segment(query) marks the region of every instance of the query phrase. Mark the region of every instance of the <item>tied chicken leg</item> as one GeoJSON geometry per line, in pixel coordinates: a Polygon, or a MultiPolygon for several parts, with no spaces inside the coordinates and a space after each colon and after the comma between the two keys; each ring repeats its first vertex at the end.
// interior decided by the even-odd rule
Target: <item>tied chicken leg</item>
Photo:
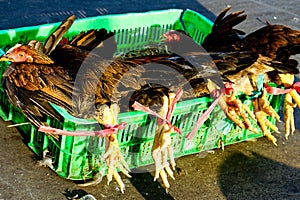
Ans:
{"type": "Polygon", "coordinates": [[[154,115],[158,117],[156,129],[152,149],[152,155],[155,165],[154,182],[160,177],[167,192],[170,187],[168,176],[175,180],[173,171],[176,165],[173,153],[173,148],[171,138],[171,133],[176,132],[180,132],[177,128],[171,125],[171,119],[174,109],[176,103],[180,98],[182,94],[182,90],[179,90],[176,95],[168,89],[162,86],[158,85],[153,85],[150,87],[143,87],[142,89],[135,92],[134,96],[141,95],[139,96],[148,97],[145,99],[153,99],[157,98],[160,101],[142,101],[146,98],[133,98],[136,99],[140,99],[139,102],[135,101],[132,106],[136,110],[141,110],[154,115]],[[158,112],[150,110],[150,106],[155,108],[158,112]],[[158,103],[160,105],[154,105],[158,103]]]}
{"type": "MultiPolygon", "coordinates": [[[[176,165],[173,153],[173,148],[171,145],[171,139],[170,134],[174,131],[172,126],[171,128],[168,124],[164,123],[160,123],[157,127],[154,139],[154,141],[152,149],[152,156],[154,160],[155,166],[155,170],[154,181],[156,181],[160,176],[166,189],[166,192],[170,187],[170,185],[166,175],[168,175],[173,179],[175,179],[172,170],[175,170],[175,165],[176,165]],[[168,157],[170,157],[170,163],[168,163],[168,157]],[[171,164],[171,169],[170,167],[171,164]]],[[[163,99],[163,104],[159,114],[166,119],[168,111],[174,99],[175,95],[176,94],[172,93],[168,96],[170,97],[164,96],[163,99]]]]}
{"type": "Polygon", "coordinates": [[[300,95],[297,93],[300,92],[299,86],[299,82],[298,81],[298,85],[293,86],[294,80],[294,74],[291,74],[288,73],[284,74],[278,74],[277,83],[275,80],[274,82],[284,86],[285,88],[289,88],[282,94],[286,95],[284,97],[284,103],[283,107],[285,126],[285,136],[287,140],[289,135],[294,133],[295,129],[294,119],[293,115],[295,106],[296,107],[300,108],[300,95]],[[278,82],[279,79],[280,82],[278,82]]]}
{"type": "MultiPolygon", "coordinates": [[[[130,170],[128,165],[125,160],[120,149],[116,134],[111,134],[107,136],[106,137],[106,151],[104,155],[102,155],[102,158],[107,161],[106,162],[108,167],[107,180],[107,184],[109,184],[112,180],[112,175],[118,184],[122,193],[124,193],[125,187],[125,186],[117,170],[119,170],[128,177],[131,178],[129,174],[130,170]]],[[[117,124],[117,120],[120,109],[118,105],[113,103],[110,107],[105,104],[103,104],[97,108],[97,112],[99,112],[99,113],[96,118],[97,121],[101,124],[112,126],[117,124]]]]}

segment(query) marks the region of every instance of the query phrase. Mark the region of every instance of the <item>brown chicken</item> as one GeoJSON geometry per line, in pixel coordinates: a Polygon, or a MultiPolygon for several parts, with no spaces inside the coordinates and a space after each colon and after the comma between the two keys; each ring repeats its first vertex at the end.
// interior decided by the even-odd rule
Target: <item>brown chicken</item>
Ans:
{"type": "MultiPolygon", "coordinates": [[[[286,88],[291,88],[294,81],[293,75],[299,73],[298,64],[296,60],[289,58],[293,55],[300,53],[300,32],[283,25],[267,25],[240,39],[238,39],[229,44],[224,45],[230,48],[226,51],[250,51],[259,58],[254,64],[259,64],[258,66],[253,65],[245,70],[247,72],[240,72],[244,74],[248,73],[251,80],[255,80],[257,76],[256,70],[262,70],[264,73],[265,83],[274,82],[280,86],[284,86],[286,88]],[[264,64],[260,64],[260,59],[265,63],[272,63],[271,69],[268,67],[263,69],[264,64]],[[252,72],[254,68],[256,71],[252,72]]],[[[263,91],[262,96],[253,100],[256,117],[263,131],[266,135],[271,135],[264,124],[269,124],[265,117],[268,116],[279,118],[279,116],[273,111],[265,97],[267,91],[263,91]]],[[[290,98],[285,98],[284,103],[286,131],[286,138],[289,134],[294,132],[293,115],[293,104],[290,98]]],[[[300,109],[300,97],[296,91],[297,90],[292,90],[285,96],[292,96],[300,109]]],[[[227,75],[228,79],[236,83],[238,78],[241,74],[237,73],[235,78],[231,76],[231,80],[227,75]]],[[[208,50],[216,51],[218,48],[209,47],[208,50]]],[[[271,136],[270,136],[270,138],[273,142],[277,140],[271,136]]],[[[251,83],[255,90],[255,81],[251,83]]],[[[219,25],[220,30],[222,30],[224,26],[219,25]]],[[[270,127],[275,131],[278,129],[270,127]]],[[[208,41],[206,44],[212,43],[208,41]]],[[[219,22],[222,23],[223,19],[219,22]]],[[[213,40],[213,38],[207,38],[213,40]]],[[[243,89],[243,86],[239,87],[243,89]]]]}
{"type": "MultiPolygon", "coordinates": [[[[104,29],[96,30],[92,30],[86,33],[82,33],[78,35],[67,44],[59,43],[64,32],[66,32],[66,27],[70,27],[74,20],[74,16],[69,16],[47,40],[44,45],[36,41],[31,41],[25,45],[17,45],[8,51],[5,55],[0,58],[1,61],[10,61],[11,65],[7,69],[3,76],[3,87],[11,103],[15,106],[19,107],[26,117],[38,128],[46,125],[43,121],[43,113],[59,120],[62,117],[53,109],[49,103],[53,103],[64,108],[70,113],[75,116],[97,119],[100,124],[114,126],[117,122],[117,114],[119,110],[118,106],[110,103],[109,97],[104,94],[99,94],[103,99],[99,101],[95,100],[95,96],[97,85],[99,81],[97,76],[102,64],[104,68],[108,62],[107,59],[112,58],[116,45],[115,41],[110,39],[113,33],[107,33],[104,29]],[[79,85],[74,85],[77,74],[82,64],[88,57],[92,57],[98,61],[98,68],[84,73],[89,73],[90,77],[85,77],[83,72],[79,85]],[[108,46],[109,51],[104,51],[100,48],[108,46]],[[90,79],[96,77],[97,83],[90,79]],[[93,54],[90,50],[94,50],[93,54]]],[[[128,176],[129,169],[125,162],[119,149],[115,134],[107,135],[107,150],[103,157],[106,161],[108,165],[108,180],[111,181],[112,174],[116,178],[123,193],[124,185],[117,173],[116,166],[128,176]]],[[[100,88],[112,84],[107,82],[101,82],[100,88]]],[[[49,133],[52,133],[49,128],[49,133]]]]}
{"type": "MultiPolygon", "coordinates": [[[[280,86],[288,88],[293,88],[293,75],[299,73],[298,64],[296,60],[290,58],[290,55],[300,54],[300,32],[283,25],[267,25],[243,37],[245,33],[233,27],[245,20],[246,16],[243,11],[239,11],[226,15],[230,7],[227,7],[220,13],[216,19],[211,33],[205,39],[202,45],[200,52],[204,49],[209,52],[224,52],[220,57],[220,53],[208,53],[212,57],[223,79],[227,79],[233,83],[234,90],[244,92],[245,94],[250,95],[257,90],[257,78],[260,74],[264,74],[264,83],[274,82],[280,86]]],[[[264,89],[260,96],[253,99],[254,111],[257,120],[265,135],[276,144],[276,140],[267,128],[269,125],[272,130],[277,131],[276,127],[272,126],[266,117],[268,116],[275,117],[279,120],[279,116],[270,105],[266,98],[266,92],[264,89]]],[[[199,46],[198,53],[191,53],[197,51],[196,43],[182,31],[176,33],[174,32],[167,33],[165,41],[168,45],[171,51],[179,52],[185,55],[194,55],[194,60],[199,54],[199,46]],[[185,43],[192,49],[181,48],[185,43]]],[[[300,97],[294,88],[287,95],[284,102],[286,130],[286,137],[294,131],[293,116],[293,103],[290,95],[299,107],[300,97]]],[[[239,115],[240,109],[234,113],[233,117],[228,112],[231,106],[223,102],[223,109],[229,118],[235,118],[239,115]]],[[[235,123],[242,125],[239,120],[235,123]]],[[[225,97],[224,101],[227,101],[225,97]]]]}
{"type": "MultiPolygon", "coordinates": [[[[172,31],[164,34],[164,43],[167,44],[169,50],[182,57],[194,66],[195,68],[186,72],[188,82],[192,85],[196,97],[209,94],[217,89],[219,90],[225,86],[219,82],[216,86],[216,70],[222,78],[222,80],[230,83],[234,92],[228,93],[224,93],[219,99],[219,104],[229,119],[236,123],[239,126],[257,132],[250,122],[249,117],[253,118],[257,120],[264,134],[276,145],[276,139],[269,130],[268,127],[274,131],[278,131],[277,127],[267,120],[267,115],[279,120],[279,117],[266,98],[266,89],[261,90],[259,95],[255,92],[259,89],[257,85],[257,80],[261,73],[264,75],[263,81],[267,84],[269,82],[275,82],[279,85],[283,85],[289,88],[293,83],[293,74],[300,73],[295,60],[290,59],[290,55],[299,53],[299,32],[282,25],[269,25],[258,30],[244,37],[245,33],[232,27],[247,19],[243,11],[234,12],[225,17],[230,7],[226,7],[217,17],[211,32],[205,39],[201,47],[196,43],[183,31],[172,31]],[[253,98],[254,112],[234,96],[240,91],[253,98]],[[214,75],[210,76],[205,75],[198,78],[199,66],[204,66],[210,68],[214,75]]],[[[284,105],[285,110],[286,136],[289,132],[294,130],[293,119],[293,109],[292,96],[287,93],[284,105]]],[[[170,186],[166,177],[166,171],[173,179],[173,174],[164,160],[157,161],[155,158],[156,174],[163,172],[160,174],[166,187],[170,186]],[[164,171],[161,170],[162,166],[166,166],[164,171]]],[[[156,134],[161,136],[161,147],[166,146],[170,147],[170,140],[168,140],[168,133],[164,138],[159,130],[156,134]]],[[[295,90],[291,90],[294,100],[299,103],[300,98],[295,90]]],[[[175,165],[172,159],[170,160],[171,167],[175,165]]]]}

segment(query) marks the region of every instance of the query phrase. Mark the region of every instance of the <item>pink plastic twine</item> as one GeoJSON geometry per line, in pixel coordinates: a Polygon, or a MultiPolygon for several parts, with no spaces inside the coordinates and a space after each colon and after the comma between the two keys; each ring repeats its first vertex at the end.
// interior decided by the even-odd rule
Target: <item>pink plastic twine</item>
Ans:
{"type": "Polygon", "coordinates": [[[172,125],[171,120],[170,122],[176,104],[179,100],[183,93],[182,89],[180,89],[176,94],[174,99],[170,106],[169,107],[167,113],[166,118],[165,118],[161,116],[156,112],[152,110],[148,107],[146,107],[143,105],[135,101],[133,105],[131,106],[136,110],[143,111],[147,113],[155,116],[159,119],[157,123],[159,124],[157,125],[163,125],[161,124],[166,123],[170,128],[174,128],[174,131],[179,132],[177,133],[182,134],[181,130],[178,128],[172,125]]]}
{"type": "Polygon", "coordinates": [[[215,99],[211,105],[209,107],[200,117],[197,121],[191,132],[186,136],[187,139],[191,139],[193,138],[195,134],[202,125],[207,119],[216,105],[218,104],[220,97],[224,94],[229,94],[233,91],[232,84],[230,83],[225,83],[224,86],[224,88],[220,89],[216,89],[211,93],[212,95],[215,99]]]}
{"type": "Polygon", "coordinates": [[[300,82],[297,82],[293,84],[291,88],[286,89],[282,89],[269,86],[270,85],[264,84],[264,85],[266,89],[269,94],[277,95],[284,94],[291,92],[292,90],[296,90],[299,94],[300,92],[300,82]]]}
{"type": "Polygon", "coordinates": [[[122,123],[112,126],[114,125],[104,125],[105,130],[93,131],[71,131],[63,130],[47,126],[40,126],[38,130],[39,131],[47,133],[60,135],[73,136],[100,136],[101,138],[111,134],[117,134],[118,132],[118,130],[122,130],[126,128],[127,123],[123,122],[122,123]]]}

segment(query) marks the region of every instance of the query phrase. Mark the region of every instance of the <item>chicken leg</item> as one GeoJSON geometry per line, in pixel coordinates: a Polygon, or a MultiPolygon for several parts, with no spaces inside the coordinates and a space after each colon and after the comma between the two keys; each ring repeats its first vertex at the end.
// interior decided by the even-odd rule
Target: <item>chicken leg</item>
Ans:
{"type": "Polygon", "coordinates": [[[176,94],[168,90],[168,91],[161,92],[155,93],[149,91],[152,91],[148,89],[147,95],[152,95],[152,99],[159,96],[160,101],[159,106],[160,110],[157,112],[152,110],[148,107],[150,104],[143,105],[136,101],[134,103],[132,106],[135,110],[143,111],[158,118],[154,140],[152,148],[152,156],[154,160],[155,167],[155,171],[154,180],[155,182],[160,176],[161,178],[167,193],[170,186],[169,182],[167,178],[168,174],[174,180],[174,175],[172,169],[175,170],[175,165],[176,165],[173,153],[173,148],[171,145],[171,132],[177,132],[180,134],[182,134],[180,130],[176,127],[171,124],[171,118],[176,104],[182,95],[184,90],[179,89],[176,94]],[[167,161],[169,157],[169,162],[167,161]]]}
{"type": "MultiPolygon", "coordinates": [[[[168,182],[167,175],[168,175],[173,179],[175,179],[174,176],[172,169],[175,170],[176,165],[173,153],[173,149],[171,145],[171,139],[170,135],[173,131],[174,133],[174,128],[169,126],[170,125],[165,122],[161,123],[158,123],[156,132],[152,149],[152,156],[154,160],[155,167],[155,171],[154,180],[155,182],[160,176],[162,180],[167,192],[170,187],[169,180],[168,182]],[[170,159],[170,164],[168,161],[168,156],[170,159]],[[172,170],[170,167],[171,164],[172,170]]],[[[163,105],[159,113],[162,117],[166,117],[169,109],[174,99],[175,95],[176,94],[172,93],[170,95],[169,93],[169,98],[166,96],[163,97],[163,105]]]]}
{"type": "MultiPolygon", "coordinates": [[[[241,100],[236,98],[236,94],[232,89],[227,95],[226,92],[221,92],[220,96],[216,98],[219,98],[219,102],[218,102],[221,108],[225,113],[227,117],[237,125],[242,128],[245,128],[255,133],[258,133],[257,129],[253,127],[249,119],[250,116],[253,120],[255,117],[248,106],[247,105],[242,103],[241,100]]],[[[208,90],[213,94],[214,92],[219,91],[220,91],[219,87],[217,86],[209,79],[207,85],[208,90]]]]}
{"type": "MultiPolygon", "coordinates": [[[[284,101],[284,105],[283,110],[284,114],[285,130],[285,136],[287,140],[288,138],[289,135],[294,133],[295,129],[294,118],[294,109],[297,105],[299,109],[300,107],[300,96],[297,92],[296,89],[292,89],[287,93],[285,94],[284,101]],[[293,99],[296,102],[294,103],[293,104],[293,99]]],[[[291,88],[294,82],[294,75],[292,74],[279,74],[280,80],[285,87],[287,88],[291,88]]]]}
{"type": "Polygon", "coordinates": [[[270,122],[267,118],[269,116],[272,118],[276,118],[278,122],[279,120],[280,122],[279,116],[276,112],[272,107],[266,97],[266,91],[264,88],[261,96],[252,100],[252,104],[253,102],[255,116],[260,127],[263,133],[269,140],[273,142],[274,145],[278,145],[276,143],[277,139],[273,136],[268,128],[278,133],[279,133],[278,128],[270,122]]]}
{"type": "MultiPolygon", "coordinates": [[[[111,134],[107,136],[106,137],[106,151],[104,155],[103,154],[102,159],[106,161],[108,168],[107,178],[108,180],[107,184],[109,184],[112,180],[112,175],[118,184],[122,193],[124,193],[125,187],[125,186],[117,170],[119,170],[128,177],[131,178],[129,174],[130,170],[128,165],[123,157],[121,149],[120,149],[116,134],[111,134]]],[[[97,121],[101,124],[104,124],[106,127],[116,125],[117,121],[117,117],[119,112],[119,107],[115,104],[113,104],[109,107],[105,104],[98,107],[96,117],[97,121]]]]}

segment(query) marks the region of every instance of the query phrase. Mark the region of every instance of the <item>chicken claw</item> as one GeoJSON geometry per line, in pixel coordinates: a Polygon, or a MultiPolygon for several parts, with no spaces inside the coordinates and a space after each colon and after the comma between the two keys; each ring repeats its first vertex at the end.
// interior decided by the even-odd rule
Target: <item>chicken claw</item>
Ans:
{"type": "Polygon", "coordinates": [[[171,124],[171,118],[175,108],[177,101],[179,100],[183,93],[182,89],[179,89],[175,95],[173,92],[168,92],[168,94],[164,94],[161,98],[162,98],[162,105],[160,109],[159,114],[149,108],[144,106],[137,102],[135,102],[132,106],[135,110],[139,110],[158,117],[155,136],[154,135],[154,140],[152,148],[152,156],[154,160],[155,168],[154,182],[160,177],[161,178],[167,193],[170,186],[169,182],[167,178],[168,174],[172,179],[175,179],[172,169],[175,170],[176,165],[173,153],[173,148],[171,145],[171,136],[170,136],[172,132],[177,132],[180,134],[182,134],[180,130],[176,127],[171,124]],[[168,158],[171,160],[168,162],[168,158]]]}
{"type": "MultiPolygon", "coordinates": [[[[224,98],[227,105],[226,112],[228,118],[234,122],[240,127],[242,128],[246,128],[251,131],[256,133],[258,132],[257,129],[253,128],[253,127],[248,117],[249,116],[253,119],[255,119],[255,117],[253,113],[252,113],[250,109],[247,105],[242,103],[241,100],[237,99],[234,91],[228,97],[228,95],[224,98]],[[239,119],[241,116],[242,120],[239,119]]],[[[220,101],[223,101],[223,98],[221,98],[220,101]]]]}
{"type": "Polygon", "coordinates": [[[170,186],[169,181],[168,183],[167,175],[168,175],[174,180],[175,180],[174,175],[172,169],[175,170],[176,163],[173,154],[173,149],[171,145],[171,139],[170,135],[173,130],[166,124],[159,126],[157,132],[154,139],[154,143],[152,149],[152,156],[154,160],[155,166],[155,172],[154,181],[156,181],[159,177],[160,176],[167,191],[170,186]],[[168,155],[170,158],[170,163],[169,165],[168,159],[168,155]],[[171,164],[171,169],[170,167],[171,164]]]}
{"type": "MultiPolygon", "coordinates": [[[[233,91],[229,93],[231,94],[222,93],[220,99],[219,97],[219,102],[218,102],[221,108],[225,113],[227,117],[241,128],[245,128],[255,133],[258,133],[257,129],[253,127],[248,117],[249,116],[253,119],[255,119],[255,117],[248,106],[247,105],[242,103],[241,100],[237,99],[234,91],[233,91]]],[[[207,86],[211,94],[212,93],[219,89],[211,80],[208,80],[208,82],[207,86]]]]}
{"type": "Polygon", "coordinates": [[[287,140],[288,138],[289,135],[294,133],[295,132],[294,113],[294,109],[297,105],[299,109],[300,107],[300,96],[297,92],[297,91],[293,89],[293,90],[286,94],[285,93],[284,104],[284,117],[286,133],[285,136],[287,140]],[[293,101],[294,99],[295,103],[294,105],[293,101]]]}
{"type": "Polygon", "coordinates": [[[124,174],[128,177],[131,178],[129,174],[130,170],[128,164],[126,163],[121,151],[115,134],[112,134],[106,138],[107,140],[106,152],[105,153],[101,158],[105,159],[108,167],[107,180],[108,178],[107,184],[109,184],[112,180],[112,175],[118,184],[122,193],[124,193],[125,187],[125,186],[117,170],[118,169],[124,174]]]}
{"type": "MultiPolygon", "coordinates": [[[[280,116],[278,114],[273,108],[270,104],[268,100],[267,99],[266,95],[267,93],[266,89],[263,89],[262,96],[258,98],[258,101],[260,109],[262,110],[271,117],[273,118],[277,118],[275,119],[280,122],[280,116]]],[[[273,130],[276,131],[278,130],[273,130]]]]}
{"type": "Polygon", "coordinates": [[[272,107],[269,102],[266,98],[266,91],[267,90],[263,89],[263,93],[261,97],[256,98],[252,101],[254,108],[254,112],[258,123],[263,133],[268,139],[272,141],[274,145],[278,145],[276,143],[277,139],[273,136],[268,128],[278,133],[279,133],[278,128],[267,119],[268,116],[275,118],[279,121],[280,121],[280,117],[272,107]]]}
{"type": "MultiPolygon", "coordinates": [[[[106,151],[104,155],[103,154],[102,159],[106,161],[108,168],[107,178],[108,180],[107,184],[109,184],[112,180],[112,176],[116,180],[119,186],[122,193],[124,193],[125,187],[125,186],[117,170],[119,170],[128,177],[131,178],[129,174],[130,170],[128,164],[126,163],[121,151],[117,138],[117,134],[111,134],[107,136],[106,137],[106,151]]],[[[117,116],[119,112],[119,108],[116,104],[112,104],[109,108],[106,104],[99,106],[97,109],[98,113],[97,114],[97,120],[100,124],[104,124],[106,126],[111,126],[116,124],[117,122],[117,116]]]]}
{"type": "Polygon", "coordinates": [[[294,120],[294,115],[293,117],[294,112],[294,108],[297,106],[292,102],[292,95],[289,93],[288,92],[285,96],[284,101],[284,109],[283,107],[284,112],[285,130],[286,131],[285,136],[287,140],[289,135],[294,133],[295,129],[294,120]]]}
{"type": "MultiPolygon", "coordinates": [[[[155,182],[160,176],[165,187],[167,192],[170,187],[169,180],[168,182],[167,175],[168,175],[174,180],[175,180],[174,175],[172,169],[175,170],[176,165],[173,153],[173,149],[171,145],[171,139],[170,134],[174,131],[174,127],[171,126],[165,122],[161,123],[158,122],[157,128],[152,149],[152,156],[154,160],[155,167],[155,171],[154,180],[155,182]],[[168,161],[168,156],[170,159],[170,164],[168,161]],[[171,164],[171,169],[170,167],[171,164]]],[[[169,93],[169,98],[166,96],[163,97],[163,105],[159,113],[161,116],[169,118],[171,115],[173,111],[169,110],[175,97],[175,93],[171,93],[170,95],[169,93]]]]}
{"type": "Polygon", "coordinates": [[[279,74],[280,79],[283,84],[284,88],[291,88],[286,90],[289,92],[285,94],[284,101],[284,105],[283,110],[284,114],[285,130],[285,136],[287,140],[289,138],[287,137],[295,131],[294,116],[294,109],[297,105],[300,109],[300,95],[298,94],[299,90],[299,82],[293,85],[294,81],[294,74],[279,74]],[[293,101],[294,99],[295,103],[294,105],[293,101]]]}

